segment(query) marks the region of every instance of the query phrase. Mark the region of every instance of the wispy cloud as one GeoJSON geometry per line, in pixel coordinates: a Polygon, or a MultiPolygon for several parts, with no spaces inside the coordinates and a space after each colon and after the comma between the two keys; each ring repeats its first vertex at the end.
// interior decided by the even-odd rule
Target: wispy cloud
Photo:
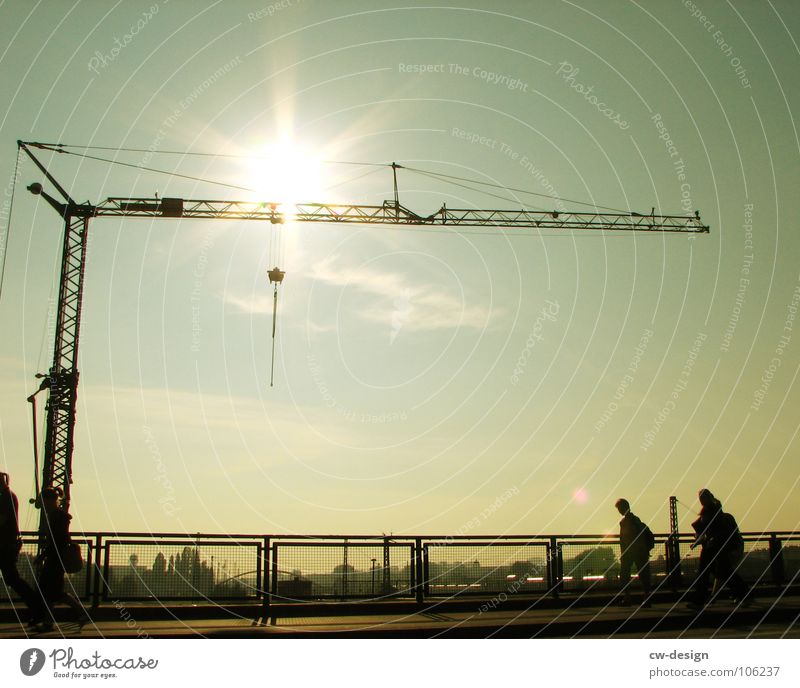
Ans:
{"type": "MultiPolygon", "coordinates": [[[[414,332],[465,328],[482,329],[487,327],[492,317],[502,312],[496,307],[492,308],[455,287],[432,282],[411,281],[406,274],[389,271],[380,271],[370,267],[344,267],[339,256],[332,256],[316,263],[306,275],[310,279],[334,286],[354,289],[367,298],[361,300],[359,308],[353,315],[363,321],[387,326],[391,344],[401,331],[414,332]]],[[[236,312],[250,314],[271,314],[273,305],[272,292],[257,294],[253,292],[244,295],[228,290],[223,298],[236,312]]],[[[313,321],[307,324],[316,332],[326,332],[336,329],[333,324],[313,321]]]]}
{"type": "Polygon", "coordinates": [[[427,283],[409,280],[408,276],[397,272],[379,271],[366,266],[354,267],[342,266],[337,255],[316,263],[309,275],[314,279],[333,285],[354,288],[366,295],[375,297],[370,304],[357,312],[356,316],[365,321],[384,324],[390,329],[390,339],[392,343],[401,330],[422,331],[463,328],[481,329],[487,327],[492,316],[497,314],[497,309],[492,310],[486,304],[474,302],[466,293],[434,283],[427,283]]]}
{"type": "Polygon", "coordinates": [[[242,297],[230,292],[226,292],[224,299],[226,303],[234,307],[237,312],[252,314],[272,314],[273,302],[272,292],[270,291],[269,295],[256,295],[251,293],[248,297],[242,297]]]}

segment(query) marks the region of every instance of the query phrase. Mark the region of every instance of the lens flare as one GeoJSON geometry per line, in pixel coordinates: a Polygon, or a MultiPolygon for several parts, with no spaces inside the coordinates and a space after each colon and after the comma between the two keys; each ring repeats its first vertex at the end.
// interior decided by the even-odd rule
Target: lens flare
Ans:
{"type": "Polygon", "coordinates": [[[248,161],[248,179],[246,185],[253,189],[256,196],[253,200],[278,204],[281,210],[290,215],[294,205],[300,202],[318,202],[322,201],[321,160],[305,146],[286,136],[274,142],[264,144],[256,149],[252,159],[248,161]]]}
{"type": "Polygon", "coordinates": [[[573,492],[573,500],[578,504],[584,504],[588,502],[589,496],[588,492],[583,488],[576,488],[573,492]]]}

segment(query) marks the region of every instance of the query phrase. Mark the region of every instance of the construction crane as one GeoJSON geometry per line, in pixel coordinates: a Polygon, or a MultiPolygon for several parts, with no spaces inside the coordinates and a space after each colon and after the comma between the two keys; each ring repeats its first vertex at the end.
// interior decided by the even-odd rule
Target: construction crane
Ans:
{"type": "Polygon", "coordinates": [[[452,209],[443,205],[437,212],[426,216],[418,215],[400,204],[397,183],[397,171],[402,165],[391,164],[394,177],[394,199],[384,201],[381,205],[302,203],[287,208],[281,204],[238,201],[111,197],[96,204],[75,202],[32,152],[32,148],[58,153],[65,152],[57,145],[18,141],[18,148],[26,153],[63,199],[59,200],[46,192],[39,182],[27,187],[29,191],[42,197],[64,221],[64,227],[53,358],[49,372],[43,375],[39,391],[47,390],[44,454],[41,471],[41,486],[56,486],[62,488],[64,508],[69,508],[79,372],[77,368],[84,273],[89,221],[95,218],[119,217],[249,220],[280,224],[286,221],[412,226],[436,228],[487,227],[495,229],[516,228],[562,230],[616,230],[650,232],[708,233],[709,226],[702,224],[698,211],[693,215],[663,215],[634,213],[562,212],[552,211],[452,209]]]}

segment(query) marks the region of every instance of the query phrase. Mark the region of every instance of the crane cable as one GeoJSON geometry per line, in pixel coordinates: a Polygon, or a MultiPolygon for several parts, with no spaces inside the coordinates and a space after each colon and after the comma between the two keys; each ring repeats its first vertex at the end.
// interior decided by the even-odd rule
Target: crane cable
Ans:
{"type": "Polygon", "coordinates": [[[31,403],[32,419],[33,452],[34,458],[34,469],[35,491],[36,498],[38,501],[40,495],[39,472],[38,438],[37,425],[36,402],[35,398],[36,392],[27,399],[31,403]]]}
{"type": "MultiPolygon", "coordinates": [[[[256,192],[256,189],[196,176],[182,174],[170,171],[122,161],[65,150],[66,147],[79,147],[88,149],[111,150],[121,152],[135,152],[154,153],[145,149],[134,149],[84,146],[69,146],[65,144],[38,144],[47,150],[114,165],[118,165],[135,169],[206,183],[249,192],[256,192]]],[[[160,153],[188,156],[189,155],[211,157],[247,159],[269,159],[256,157],[230,154],[220,154],[183,152],[175,151],[156,151],[160,153]]],[[[374,163],[326,160],[322,163],[382,167],[389,167],[392,165],[385,163],[374,163]]]]}
{"type": "Polygon", "coordinates": [[[684,503],[680,500],[676,498],[676,502],[681,505],[685,507],[687,510],[695,515],[700,515],[694,509],[694,508],[684,503]]]}
{"type": "Polygon", "coordinates": [[[271,366],[270,375],[270,387],[274,386],[274,372],[275,350],[275,345],[277,318],[277,308],[278,284],[282,283],[285,273],[276,266],[268,271],[268,276],[271,284],[274,283],[273,298],[272,338],[271,366]]]}
{"type": "MultiPolygon", "coordinates": [[[[501,195],[479,189],[476,189],[465,184],[461,184],[447,179],[442,179],[442,175],[439,174],[412,168],[402,168],[409,171],[445,182],[458,187],[473,191],[508,202],[520,202],[515,199],[509,199],[501,195]]],[[[475,180],[466,180],[475,183],[482,183],[475,180]]],[[[536,210],[545,210],[545,209],[533,207],[536,210]]]]}
{"type": "MultiPolygon", "coordinates": [[[[432,172],[402,165],[402,169],[442,179],[442,181],[449,179],[472,183],[501,189],[512,192],[522,193],[554,200],[564,201],[578,205],[592,207],[617,213],[629,213],[630,211],[600,205],[593,203],[583,202],[575,200],[528,190],[510,187],[499,184],[439,173],[432,172]]],[[[511,201],[512,199],[496,196],[504,200],[511,201]]],[[[480,192],[489,195],[494,195],[487,192],[480,192]]],[[[476,189],[472,190],[481,191],[476,189]]]]}
{"type": "Polygon", "coordinates": [[[255,190],[251,188],[189,175],[185,175],[179,173],[121,161],[84,154],[76,153],[65,150],[59,150],[57,152],[78,157],[136,169],[157,173],[199,182],[212,184],[243,191],[254,192],[255,190]]]}
{"type": "Polygon", "coordinates": [[[282,245],[282,223],[276,223],[271,225],[269,250],[268,257],[269,265],[275,265],[267,273],[270,285],[274,284],[273,293],[273,302],[271,346],[270,379],[270,387],[274,387],[274,371],[276,342],[277,316],[278,284],[282,282],[285,273],[278,267],[282,262],[283,258],[282,245]]]}
{"type": "MultiPolygon", "coordinates": [[[[190,151],[156,150],[136,148],[95,146],[71,144],[37,144],[55,149],[70,148],[78,148],[88,150],[101,150],[119,152],[130,152],[155,154],[189,156],[255,160],[266,160],[273,159],[269,156],[257,156],[238,154],[214,153],[190,151]]],[[[321,163],[363,166],[391,167],[391,163],[380,163],[333,160],[322,160],[321,163]]],[[[69,153],[69,151],[58,150],[54,152],[69,153]]]]}
{"type": "Polygon", "coordinates": [[[273,306],[272,329],[272,346],[271,357],[270,380],[270,387],[274,387],[274,373],[275,351],[276,322],[277,314],[277,284],[275,282],[273,294],[273,306]]]}
{"type": "MultiPolygon", "coordinates": [[[[69,144],[36,144],[56,152],[127,167],[226,187],[255,193],[255,189],[195,176],[181,174],[169,171],[71,151],[65,148],[80,148],[86,150],[106,150],[118,152],[156,153],[160,154],[238,159],[270,159],[264,157],[233,154],[220,154],[201,152],[179,151],[153,151],[146,149],[118,147],[120,148],[69,144]]],[[[626,214],[630,211],[538,192],[505,186],[500,184],[424,170],[398,164],[398,168],[425,175],[459,186],[453,180],[495,188],[517,193],[521,193],[553,200],[566,202],[613,212],[626,214]]],[[[392,163],[378,163],[332,160],[322,160],[327,164],[334,164],[379,167],[392,167],[392,163]]],[[[515,200],[485,191],[469,187],[461,187],[510,202],[515,200]]]]}
{"type": "Polygon", "coordinates": [[[2,297],[4,282],[5,271],[10,233],[11,223],[13,212],[13,207],[20,163],[21,153],[21,149],[18,148],[17,156],[14,169],[14,173],[12,179],[12,187],[11,196],[9,204],[9,211],[4,240],[2,248],[2,262],[0,266],[0,300],[2,297]]]}

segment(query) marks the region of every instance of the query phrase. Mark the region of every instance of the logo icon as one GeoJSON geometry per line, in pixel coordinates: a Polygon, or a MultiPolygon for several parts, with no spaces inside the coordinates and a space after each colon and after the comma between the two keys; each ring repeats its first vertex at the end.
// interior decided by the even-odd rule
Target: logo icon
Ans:
{"type": "Polygon", "coordinates": [[[37,648],[31,648],[24,651],[20,658],[20,668],[23,674],[27,676],[33,676],[39,673],[45,664],[45,655],[43,651],[37,648]]]}

